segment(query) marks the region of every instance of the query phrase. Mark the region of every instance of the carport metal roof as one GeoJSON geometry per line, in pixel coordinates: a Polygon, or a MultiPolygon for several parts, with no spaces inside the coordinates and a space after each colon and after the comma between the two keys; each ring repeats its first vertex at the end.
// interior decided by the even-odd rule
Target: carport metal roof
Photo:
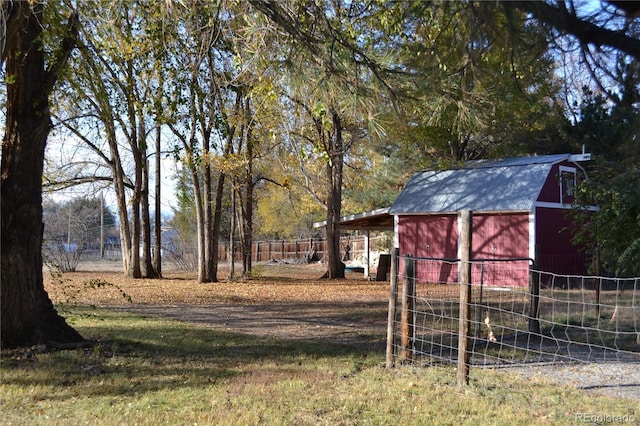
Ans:
{"type": "MultiPolygon", "coordinates": [[[[358,214],[350,215],[341,217],[340,225],[343,229],[360,230],[393,231],[394,227],[394,221],[393,216],[389,214],[389,207],[385,207],[358,214]]],[[[313,223],[314,228],[321,228],[326,226],[326,221],[313,223]]]]}

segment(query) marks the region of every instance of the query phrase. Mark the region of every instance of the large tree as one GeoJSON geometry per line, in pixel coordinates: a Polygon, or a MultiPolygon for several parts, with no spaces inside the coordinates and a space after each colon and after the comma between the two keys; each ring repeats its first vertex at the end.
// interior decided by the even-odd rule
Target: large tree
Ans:
{"type": "MultiPolygon", "coordinates": [[[[250,3],[270,21],[271,25],[265,25],[271,38],[277,40],[278,51],[255,49],[262,55],[271,54],[269,74],[278,73],[284,77],[279,81],[286,104],[283,108],[306,118],[303,128],[295,130],[291,137],[298,138],[324,161],[323,194],[314,196],[326,210],[328,266],[327,277],[332,278],[344,278],[344,268],[340,256],[340,222],[342,206],[345,160],[354,144],[378,128],[376,118],[380,102],[396,96],[384,77],[386,71],[378,42],[386,36],[381,32],[370,32],[372,24],[384,10],[384,6],[374,2],[367,5],[345,1],[295,2],[283,3],[257,0],[250,3]]],[[[259,37],[264,42],[268,37],[259,37]]]]}
{"type": "Polygon", "coordinates": [[[589,178],[581,183],[577,195],[581,205],[598,205],[600,210],[579,216],[576,237],[599,259],[597,272],[615,273],[619,275],[636,276],[640,271],[640,199],[637,188],[640,180],[640,162],[638,140],[639,120],[640,66],[640,2],[609,0],[594,6],[572,0],[538,1],[500,2],[508,17],[513,10],[525,11],[532,18],[544,24],[549,42],[557,48],[558,56],[572,55],[565,62],[570,70],[576,68],[574,57],[589,77],[588,90],[573,96],[579,109],[574,112],[574,124],[566,131],[569,143],[586,146],[594,156],[594,162],[587,165],[589,178]]]}
{"type": "Polygon", "coordinates": [[[393,120],[388,130],[389,138],[381,142],[381,150],[413,168],[430,167],[437,163],[520,154],[517,139],[531,139],[533,134],[550,123],[552,117],[561,116],[563,112],[557,105],[558,84],[554,80],[552,58],[547,53],[547,42],[539,24],[525,24],[523,13],[518,13],[520,20],[508,21],[496,5],[456,2],[401,2],[395,6],[398,10],[393,26],[397,26],[403,30],[394,38],[399,59],[403,65],[402,85],[407,93],[403,110],[405,120],[393,120]]]}
{"type": "Polygon", "coordinates": [[[598,259],[596,273],[614,273],[619,276],[640,276],[640,270],[640,180],[640,143],[638,136],[640,129],[640,113],[637,108],[640,97],[640,61],[633,61],[620,67],[620,80],[627,82],[613,105],[604,96],[588,91],[584,97],[585,101],[581,106],[581,113],[577,122],[567,130],[568,137],[586,145],[596,161],[587,165],[588,179],[582,182],[578,188],[578,203],[583,206],[596,205],[600,207],[596,212],[584,212],[579,209],[576,215],[578,222],[576,237],[598,259]]]}
{"type": "Polygon", "coordinates": [[[81,23],[81,48],[70,63],[70,71],[67,76],[65,90],[74,98],[58,110],[58,119],[73,135],[73,142],[78,140],[110,169],[112,182],[116,195],[122,245],[124,273],[134,278],[158,276],[151,261],[151,235],[149,197],[149,142],[151,130],[159,125],[158,104],[163,95],[159,88],[161,79],[157,57],[160,49],[160,36],[155,22],[161,15],[162,9],[129,2],[115,3],[98,1],[81,3],[78,10],[86,19],[81,23]],[[117,25],[95,18],[101,14],[109,14],[117,25]]]}
{"type": "Polygon", "coordinates": [[[223,198],[227,175],[220,166],[231,152],[237,126],[230,119],[241,107],[240,97],[234,83],[235,71],[232,63],[233,44],[228,38],[228,19],[234,15],[225,9],[224,1],[205,4],[194,2],[191,7],[177,10],[173,16],[176,26],[182,30],[166,46],[172,50],[167,66],[170,77],[174,83],[169,96],[177,102],[170,102],[166,110],[169,126],[176,139],[176,152],[188,170],[192,181],[197,230],[198,282],[217,282],[218,254],[223,198]]]}
{"type": "Polygon", "coordinates": [[[42,245],[43,231],[42,218],[42,177],[45,147],[51,126],[49,99],[59,75],[76,43],[78,22],[76,13],[71,12],[64,34],[55,44],[52,55],[48,56],[44,44],[47,20],[45,2],[6,1],[1,4],[6,38],[2,53],[2,63],[6,65],[7,107],[5,129],[2,146],[1,179],[1,285],[1,335],[0,344],[4,347],[14,347],[38,344],[55,344],[82,342],[84,338],[58,315],[44,288],[43,280],[42,245]]]}
{"type": "Polygon", "coordinates": [[[640,7],[638,1],[605,1],[601,3],[601,8],[594,10],[571,0],[548,0],[546,1],[501,1],[502,6],[508,14],[514,9],[526,12],[538,20],[548,25],[551,31],[549,35],[553,37],[559,34],[565,34],[576,38],[585,48],[589,45],[602,49],[608,48],[620,53],[638,58],[640,57],[640,41],[632,32],[632,27],[628,24],[639,17],[640,7]]]}
{"type": "Polygon", "coordinates": [[[565,64],[563,72],[566,85],[571,79],[572,69],[581,68],[590,76],[590,85],[607,94],[609,101],[616,102],[616,96],[611,87],[625,83],[618,79],[619,75],[615,70],[618,56],[640,59],[640,2],[621,0],[605,0],[598,3],[569,0],[546,0],[544,1],[503,1],[497,2],[503,9],[509,22],[521,21],[520,12],[526,13],[526,18],[543,24],[549,44],[565,64]]]}

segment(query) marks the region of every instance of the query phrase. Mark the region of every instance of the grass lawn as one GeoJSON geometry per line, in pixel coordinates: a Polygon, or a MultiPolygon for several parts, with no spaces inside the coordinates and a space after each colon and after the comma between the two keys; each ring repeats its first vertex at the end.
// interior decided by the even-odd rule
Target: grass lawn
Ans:
{"type": "Polygon", "coordinates": [[[45,424],[156,425],[161,424],[272,425],[340,425],[363,424],[395,425],[442,424],[579,424],[584,413],[640,420],[637,402],[591,397],[580,391],[534,380],[525,382],[503,373],[472,370],[472,385],[462,391],[455,386],[455,371],[448,367],[418,369],[403,367],[388,371],[383,368],[384,354],[367,352],[353,347],[298,340],[283,340],[245,335],[160,318],[148,318],[110,309],[73,306],[60,311],[82,335],[100,342],[93,348],[47,353],[24,351],[2,351],[0,411],[4,425],[45,424]],[[483,374],[480,381],[474,374],[483,374]]]}

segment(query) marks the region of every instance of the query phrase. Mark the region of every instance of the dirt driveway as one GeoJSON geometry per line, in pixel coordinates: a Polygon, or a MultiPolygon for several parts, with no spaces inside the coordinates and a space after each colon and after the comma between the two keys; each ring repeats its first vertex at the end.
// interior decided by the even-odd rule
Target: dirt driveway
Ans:
{"type": "Polygon", "coordinates": [[[257,266],[257,277],[244,281],[197,284],[192,275],[184,273],[171,273],[161,280],[141,279],[135,280],[124,277],[121,272],[105,271],[94,272],[88,271],[65,274],[58,278],[47,275],[46,288],[54,302],[65,303],[92,304],[152,316],[164,317],[234,332],[285,339],[307,339],[359,346],[381,351],[385,349],[388,301],[388,283],[368,281],[361,274],[349,273],[345,280],[319,280],[324,271],[323,265],[281,265],[277,266],[257,266]]]}
{"type": "Polygon", "coordinates": [[[387,304],[383,302],[369,303],[307,303],[303,304],[281,303],[242,305],[217,303],[204,306],[180,305],[131,305],[118,307],[129,312],[174,319],[227,331],[288,340],[313,340],[359,347],[383,352],[385,347],[387,316],[387,304]]]}

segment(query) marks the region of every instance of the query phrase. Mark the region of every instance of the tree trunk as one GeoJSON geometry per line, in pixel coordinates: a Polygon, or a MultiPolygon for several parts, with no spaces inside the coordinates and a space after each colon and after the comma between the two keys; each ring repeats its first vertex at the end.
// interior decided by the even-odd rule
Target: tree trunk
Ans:
{"type": "Polygon", "coordinates": [[[235,273],[235,243],[236,221],[236,192],[235,188],[236,184],[236,179],[232,177],[231,182],[231,210],[230,225],[229,248],[229,266],[228,281],[232,282],[236,280],[235,273]]]}
{"type": "Polygon", "coordinates": [[[157,277],[162,277],[162,250],[161,246],[162,242],[161,215],[161,130],[159,122],[156,128],[155,163],[155,223],[154,242],[153,267],[157,277]]]}
{"type": "Polygon", "coordinates": [[[224,191],[225,173],[220,172],[218,176],[215,199],[215,206],[213,214],[213,247],[212,245],[213,268],[211,273],[214,278],[214,282],[218,282],[217,275],[219,260],[219,248],[220,232],[222,213],[222,207],[224,191]]]}
{"type": "MultiPolygon", "coordinates": [[[[215,282],[217,278],[214,266],[214,256],[213,252],[214,246],[214,242],[212,202],[212,182],[211,165],[207,163],[204,167],[203,177],[204,221],[205,226],[204,229],[205,267],[205,282],[215,282]]],[[[207,131],[204,135],[204,154],[209,156],[210,150],[210,142],[211,132],[207,131]]]]}
{"type": "Polygon", "coordinates": [[[151,240],[152,242],[151,219],[149,201],[149,164],[147,160],[144,166],[143,173],[141,204],[143,238],[143,277],[148,278],[156,278],[157,275],[153,265],[152,259],[151,240]]]}
{"type": "Polygon", "coordinates": [[[151,226],[151,220],[149,200],[149,183],[150,173],[147,149],[146,136],[146,132],[144,124],[144,118],[140,113],[139,118],[139,140],[137,146],[140,153],[140,164],[141,172],[140,197],[142,241],[142,272],[141,276],[145,278],[154,278],[157,276],[153,266],[151,244],[152,239],[151,226]]]}
{"type": "Polygon", "coordinates": [[[198,283],[205,283],[207,275],[206,269],[205,246],[205,224],[203,202],[203,197],[200,182],[200,178],[196,166],[193,164],[191,159],[189,159],[189,165],[192,181],[194,188],[194,193],[196,212],[197,245],[197,257],[198,261],[197,266],[197,276],[198,283]]]}
{"type": "Polygon", "coordinates": [[[63,40],[55,67],[45,71],[44,48],[39,44],[42,39],[44,4],[39,2],[19,2],[3,2],[2,7],[3,16],[7,17],[6,42],[1,59],[6,62],[6,75],[13,78],[12,84],[7,84],[7,104],[5,130],[2,147],[1,174],[1,263],[1,329],[0,344],[3,348],[47,344],[72,343],[85,341],[81,335],[72,328],[58,314],[44,289],[42,255],[43,228],[42,221],[42,178],[45,146],[51,125],[48,100],[59,71],[64,64],[75,44],[77,16],[70,18],[69,36],[63,40]]]}
{"type": "Polygon", "coordinates": [[[141,231],[140,208],[140,199],[141,195],[138,180],[135,186],[134,193],[131,199],[131,219],[132,223],[131,232],[131,246],[128,276],[134,278],[141,278],[142,276],[141,272],[140,253],[141,231]]]}
{"type": "Polygon", "coordinates": [[[125,186],[125,176],[121,164],[117,147],[117,143],[114,132],[113,137],[109,137],[109,143],[111,147],[111,165],[118,208],[120,243],[124,274],[130,276],[131,244],[131,230],[128,216],[125,186]]]}
{"type": "Polygon", "coordinates": [[[333,134],[327,136],[330,142],[329,157],[326,167],[328,184],[327,215],[327,226],[326,230],[327,234],[328,268],[327,275],[329,279],[345,278],[345,270],[340,255],[340,225],[342,193],[343,168],[344,158],[342,132],[342,124],[338,113],[334,111],[332,114],[333,134]]]}
{"type": "Polygon", "coordinates": [[[245,135],[246,154],[247,166],[246,166],[244,187],[245,191],[244,200],[242,207],[243,232],[242,236],[243,254],[243,278],[250,278],[252,267],[252,255],[251,257],[253,225],[252,227],[253,213],[254,181],[253,180],[253,160],[254,153],[252,135],[252,120],[250,104],[250,100],[247,95],[244,100],[244,111],[245,135]]]}
{"type": "MultiPolygon", "coordinates": [[[[213,213],[212,234],[212,259],[213,261],[211,274],[214,279],[213,282],[218,282],[217,275],[219,260],[219,250],[220,232],[222,215],[224,188],[226,176],[224,172],[220,169],[218,176],[215,197],[215,204],[213,213]]],[[[233,137],[235,133],[235,128],[231,128],[228,133],[223,154],[226,157],[232,150],[233,137]]]]}
{"type": "Polygon", "coordinates": [[[248,154],[248,165],[245,183],[245,191],[243,207],[242,206],[243,232],[242,236],[243,256],[243,278],[250,278],[252,267],[252,236],[253,228],[252,224],[253,202],[253,180],[251,151],[248,154]]]}
{"type": "MultiPolygon", "coordinates": [[[[131,244],[129,276],[133,278],[142,278],[140,249],[142,240],[141,206],[143,195],[143,173],[146,163],[146,149],[143,149],[144,145],[144,129],[142,125],[142,118],[138,118],[139,129],[136,123],[136,107],[133,102],[129,102],[128,109],[129,122],[131,127],[129,139],[135,168],[134,173],[135,179],[133,193],[130,201],[131,205],[131,244]]],[[[128,81],[134,81],[131,77],[128,81]]]]}

